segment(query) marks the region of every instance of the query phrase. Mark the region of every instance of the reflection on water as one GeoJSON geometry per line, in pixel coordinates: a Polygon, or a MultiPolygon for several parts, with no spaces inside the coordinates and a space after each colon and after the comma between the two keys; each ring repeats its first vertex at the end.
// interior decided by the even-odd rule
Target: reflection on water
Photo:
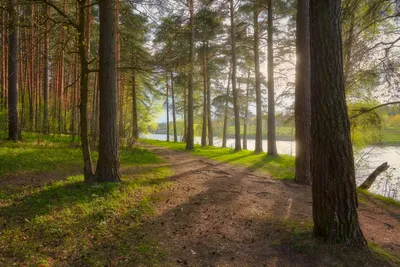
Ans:
{"type": "MultiPolygon", "coordinates": [[[[372,147],[369,147],[355,154],[357,184],[361,183],[380,165],[387,161],[391,168],[385,173],[379,176],[369,191],[378,194],[391,197],[396,199],[400,199],[400,178],[400,147],[392,146],[376,146],[372,147]]],[[[295,143],[290,141],[277,141],[277,145],[278,153],[290,155],[295,155],[295,143]]],[[[165,141],[167,136],[160,134],[149,134],[143,137],[147,138],[165,141]]],[[[249,150],[254,150],[255,146],[255,139],[248,139],[247,144],[249,150]]],[[[234,148],[235,140],[233,139],[227,139],[227,147],[234,148]]],[[[214,141],[214,146],[221,146],[223,141],[215,136],[214,141]]],[[[263,140],[263,150],[267,151],[267,140],[263,140]]],[[[201,138],[196,136],[194,140],[196,144],[200,144],[201,138]]],[[[173,140],[173,136],[171,136],[169,140],[173,140]]]]}

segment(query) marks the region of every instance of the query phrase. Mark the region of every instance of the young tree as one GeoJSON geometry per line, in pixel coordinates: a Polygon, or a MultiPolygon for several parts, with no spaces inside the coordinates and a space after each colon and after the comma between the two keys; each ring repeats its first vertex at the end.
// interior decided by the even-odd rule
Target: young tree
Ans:
{"type": "Polygon", "coordinates": [[[118,138],[117,115],[117,90],[116,54],[116,21],[115,14],[116,0],[102,0],[99,2],[100,18],[100,32],[99,55],[99,67],[100,111],[100,128],[99,151],[99,157],[96,172],[96,180],[100,182],[120,182],[119,163],[119,151],[118,138]]]}
{"type": "Polygon", "coordinates": [[[224,110],[224,115],[223,130],[223,134],[222,147],[226,147],[227,145],[227,136],[228,118],[228,108],[229,104],[230,86],[232,70],[232,62],[230,62],[228,75],[228,79],[227,83],[225,99],[224,110]]]}
{"type": "Polygon", "coordinates": [[[260,41],[259,32],[259,25],[258,20],[260,12],[260,7],[258,1],[254,1],[253,8],[253,24],[254,36],[253,45],[254,53],[255,75],[255,80],[256,102],[256,125],[255,148],[255,153],[259,153],[263,151],[262,146],[262,107],[261,84],[260,61],[259,45],[260,41]]]}
{"type": "Polygon", "coordinates": [[[314,235],[321,238],[330,243],[341,243],[365,246],[366,242],[360,228],[357,212],[357,199],[353,153],[350,135],[350,126],[345,97],[342,52],[341,25],[341,0],[310,0],[311,74],[311,116],[312,120],[311,165],[313,205],[314,235]]]}
{"type": "Polygon", "coordinates": [[[235,14],[235,10],[233,0],[230,0],[230,29],[231,48],[232,54],[232,75],[231,73],[232,83],[233,103],[234,109],[235,131],[235,151],[241,151],[240,130],[240,116],[238,99],[237,80],[236,74],[237,70],[236,49],[236,29],[235,14]]]}
{"type": "Polygon", "coordinates": [[[172,104],[172,108],[173,124],[174,142],[176,142],[178,141],[177,137],[177,133],[176,116],[175,98],[174,80],[174,76],[172,71],[170,74],[171,84],[171,90],[172,104]]]}
{"type": "Polygon", "coordinates": [[[274,156],[278,155],[276,143],[275,120],[275,105],[274,82],[274,73],[273,42],[273,9],[272,0],[268,0],[268,134],[267,132],[268,140],[268,149],[267,151],[268,155],[274,156]]]}
{"type": "Polygon", "coordinates": [[[9,45],[8,50],[8,108],[9,130],[9,139],[15,141],[19,138],[18,115],[18,25],[18,16],[17,3],[13,0],[9,0],[8,7],[8,13],[9,17],[8,26],[9,35],[8,44],[9,45]]]}
{"type": "Polygon", "coordinates": [[[297,54],[296,71],[295,107],[295,116],[296,163],[296,168],[295,181],[304,184],[311,184],[310,161],[310,147],[311,143],[310,136],[311,118],[310,93],[310,56],[309,9],[309,0],[297,0],[297,15],[296,22],[297,26],[296,37],[296,50],[297,54]]]}
{"type": "Polygon", "coordinates": [[[43,134],[50,134],[49,121],[49,35],[50,27],[49,23],[50,15],[50,9],[47,3],[43,6],[44,11],[46,15],[44,23],[44,39],[43,62],[43,116],[43,134]]]}
{"type": "Polygon", "coordinates": [[[189,0],[190,26],[190,39],[189,44],[190,42],[189,61],[189,74],[188,97],[188,101],[187,108],[188,106],[187,125],[186,148],[188,150],[194,149],[194,115],[193,111],[194,107],[193,98],[194,91],[193,76],[194,54],[194,43],[195,35],[194,12],[194,0],[189,0]]]}

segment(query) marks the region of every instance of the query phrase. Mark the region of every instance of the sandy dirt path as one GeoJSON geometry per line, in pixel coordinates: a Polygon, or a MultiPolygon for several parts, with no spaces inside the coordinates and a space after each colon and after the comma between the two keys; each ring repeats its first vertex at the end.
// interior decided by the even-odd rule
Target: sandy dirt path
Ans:
{"type": "MultiPolygon", "coordinates": [[[[157,216],[145,230],[150,235],[161,242],[170,251],[171,265],[194,266],[335,266],[335,258],[312,256],[297,250],[290,244],[285,244],[285,240],[290,235],[290,228],[296,228],[300,225],[310,225],[312,218],[311,188],[271,178],[228,163],[222,163],[195,156],[185,152],[179,152],[161,148],[148,147],[149,150],[165,158],[176,174],[170,179],[174,182],[171,188],[162,192],[161,202],[157,204],[157,216]]],[[[375,242],[400,255],[400,232],[399,213],[394,214],[373,203],[360,207],[360,218],[367,240],[375,242]]]]}

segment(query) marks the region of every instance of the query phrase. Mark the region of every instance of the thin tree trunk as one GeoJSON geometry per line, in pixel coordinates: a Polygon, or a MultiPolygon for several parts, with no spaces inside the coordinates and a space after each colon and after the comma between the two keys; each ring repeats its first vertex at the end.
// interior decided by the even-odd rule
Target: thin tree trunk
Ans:
{"type": "Polygon", "coordinates": [[[268,0],[268,131],[267,135],[268,141],[268,149],[267,151],[268,155],[274,156],[278,155],[276,143],[275,114],[275,106],[274,83],[274,68],[273,61],[274,63],[273,54],[273,9],[272,0],[268,0]]]}
{"type": "Polygon", "coordinates": [[[310,0],[311,71],[311,116],[312,120],[311,165],[313,205],[314,235],[330,243],[341,243],[353,245],[367,246],[360,227],[357,212],[357,199],[353,153],[350,135],[350,125],[345,97],[342,52],[341,23],[341,0],[310,0]]]}
{"type": "Polygon", "coordinates": [[[136,75],[134,67],[132,70],[132,134],[134,139],[138,139],[139,137],[138,123],[137,112],[137,101],[136,82],[136,75]]]}
{"type": "Polygon", "coordinates": [[[222,147],[226,147],[227,145],[227,140],[228,114],[229,95],[230,91],[231,74],[232,70],[231,65],[230,63],[229,70],[228,81],[227,85],[226,94],[226,99],[225,104],[224,115],[223,134],[222,147]]]}
{"type": "Polygon", "coordinates": [[[49,35],[50,27],[49,23],[50,13],[50,9],[46,3],[44,7],[46,13],[45,22],[44,44],[43,59],[43,87],[44,101],[43,106],[44,104],[43,113],[43,133],[47,135],[50,133],[49,122],[49,67],[49,55],[48,57],[49,49],[49,35]]]}
{"type": "Polygon", "coordinates": [[[234,7],[233,0],[230,0],[230,24],[231,22],[230,28],[231,32],[230,33],[231,42],[232,58],[232,82],[233,104],[234,109],[235,131],[235,151],[241,151],[240,132],[240,116],[238,98],[238,92],[236,84],[236,72],[237,68],[236,51],[236,26],[234,18],[234,7]]]}
{"type": "Polygon", "coordinates": [[[297,0],[297,20],[296,43],[297,56],[296,69],[295,111],[295,127],[296,160],[295,167],[296,171],[295,178],[295,182],[303,184],[311,184],[310,158],[311,134],[311,111],[310,100],[311,96],[310,87],[310,53],[309,6],[309,0],[297,0]]]}
{"type": "Polygon", "coordinates": [[[187,125],[186,150],[190,150],[194,149],[194,111],[193,113],[194,105],[193,101],[194,87],[193,81],[194,55],[194,46],[195,36],[194,13],[194,0],[189,0],[190,25],[191,34],[190,35],[190,42],[189,65],[189,75],[188,98],[188,116],[187,120],[188,126],[187,125]]]}
{"type": "Polygon", "coordinates": [[[184,133],[182,138],[182,142],[186,142],[187,132],[187,90],[185,86],[184,88],[183,94],[184,106],[184,123],[183,128],[184,133]]]}
{"type": "Polygon", "coordinates": [[[103,0],[99,2],[100,17],[99,65],[100,111],[100,134],[99,157],[96,172],[96,180],[100,182],[120,182],[119,164],[118,126],[117,123],[117,90],[116,47],[116,38],[115,7],[116,9],[115,0],[103,0]]]}
{"type": "Polygon", "coordinates": [[[88,95],[89,88],[88,90],[89,75],[87,55],[86,40],[86,8],[86,1],[80,1],[79,4],[79,40],[78,38],[79,46],[79,53],[81,69],[80,70],[80,132],[81,142],[84,164],[84,177],[87,182],[93,181],[94,177],[93,172],[93,165],[91,156],[91,152],[89,140],[88,125],[88,115],[87,113],[88,95]]]}
{"type": "Polygon", "coordinates": [[[212,125],[211,106],[211,80],[209,75],[207,75],[207,108],[208,126],[208,144],[209,146],[213,146],[213,132],[212,125]]]}
{"type": "Polygon", "coordinates": [[[176,116],[175,101],[174,83],[173,80],[173,73],[172,71],[170,75],[171,77],[171,88],[172,106],[173,124],[174,138],[174,142],[176,142],[178,141],[177,136],[176,116]]]}
{"type": "Polygon", "coordinates": [[[34,82],[34,56],[36,51],[35,47],[34,36],[34,29],[35,23],[34,25],[35,15],[34,17],[35,12],[34,5],[30,3],[30,13],[31,11],[30,18],[30,46],[29,67],[29,87],[28,91],[29,95],[28,94],[29,100],[29,130],[32,131],[34,126],[34,116],[35,118],[34,109],[34,104],[33,102],[35,89],[34,82]]]}
{"type": "Polygon", "coordinates": [[[372,185],[375,181],[378,176],[382,173],[388,170],[389,166],[390,167],[387,162],[385,162],[376,168],[367,178],[358,188],[365,190],[369,190],[372,185]]]}
{"type": "Polygon", "coordinates": [[[205,45],[203,42],[203,46],[202,65],[203,87],[203,107],[202,126],[201,146],[206,146],[207,144],[207,78],[206,71],[207,73],[206,64],[205,45]]]}
{"type": "Polygon", "coordinates": [[[8,108],[9,130],[9,139],[15,141],[19,138],[18,119],[18,25],[17,27],[18,19],[17,6],[14,0],[9,0],[9,5],[8,9],[9,17],[8,27],[9,31],[9,40],[8,42],[9,46],[8,53],[8,108]]]}
{"type": "Polygon", "coordinates": [[[247,131],[248,119],[249,99],[249,95],[250,77],[250,70],[248,70],[247,82],[246,89],[245,109],[244,124],[243,141],[243,149],[246,149],[247,151],[247,131]]]}
{"type": "Polygon", "coordinates": [[[0,40],[1,49],[0,76],[1,81],[0,82],[1,89],[0,98],[0,109],[5,108],[5,94],[6,90],[5,83],[5,24],[6,20],[5,19],[5,15],[3,9],[1,9],[0,12],[1,19],[1,23],[0,28],[1,26],[0,33],[1,33],[0,40]]]}
{"type": "Polygon", "coordinates": [[[169,123],[170,125],[169,114],[169,87],[168,80],[168,76],[166,73],[166,101],[167,117],[167,142],[171,141],[170,140],[170,127],[169,123]]]}
{"type": "Polygon", "coordinates": [[[255,80],[256,102],[256,125],[255,148],[255,152],[260,154],[263,150],[262,145],[262,106],[261,83],[260,65],[259,52],[259,25],[258,21],[259,13],[259,7],[257,3],[254,3],[253,17],[254,33],[254,52],[255,74],[255,80]]]}

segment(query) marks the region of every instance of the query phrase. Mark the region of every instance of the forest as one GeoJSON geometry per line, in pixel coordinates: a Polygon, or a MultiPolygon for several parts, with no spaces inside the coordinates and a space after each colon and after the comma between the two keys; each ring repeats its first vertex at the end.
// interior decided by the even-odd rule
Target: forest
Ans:
{"type": "Polygon", "coordinates": [[[0,266],[400,266],[400,2],[395,0],[50,0],[0,0],[0,266]]]}

